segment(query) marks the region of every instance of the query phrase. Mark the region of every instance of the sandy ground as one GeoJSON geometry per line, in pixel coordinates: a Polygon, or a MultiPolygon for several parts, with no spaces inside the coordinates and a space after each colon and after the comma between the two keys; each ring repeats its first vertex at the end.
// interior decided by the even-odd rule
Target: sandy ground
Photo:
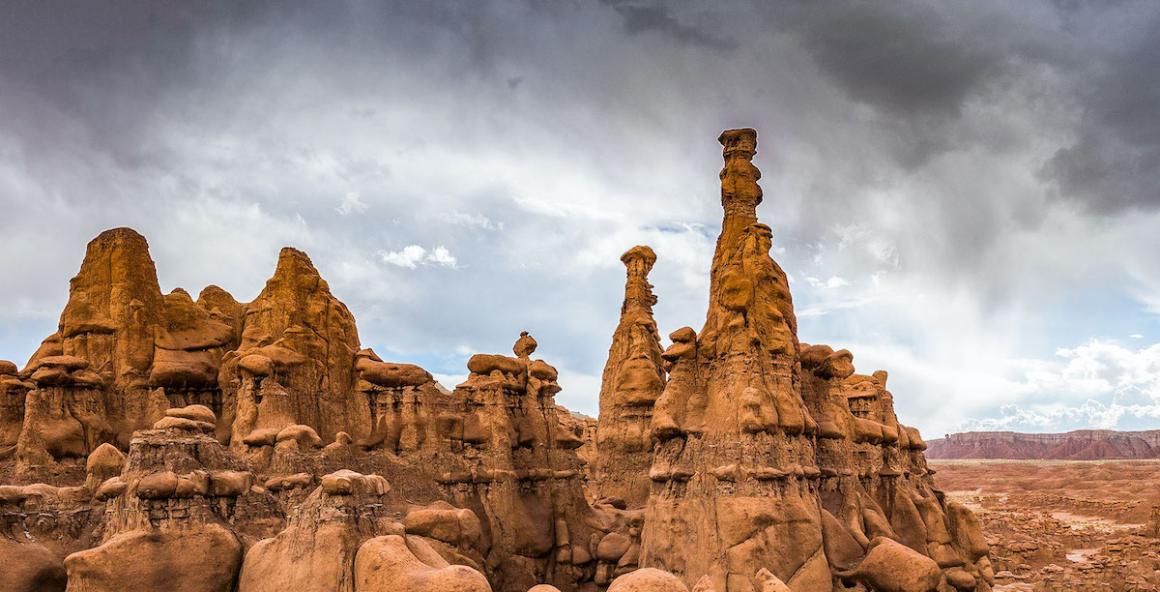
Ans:
{"type": "Polygon", "coordinates": [[[1088,591],[1125,592],[1160,591],[1160,461],[1040,461],[940,460],[929,463],[937,470],[936,483],[951,497],[977,510],[992,548],[992,560],[996,574],[997,592],[1088,591]]]}

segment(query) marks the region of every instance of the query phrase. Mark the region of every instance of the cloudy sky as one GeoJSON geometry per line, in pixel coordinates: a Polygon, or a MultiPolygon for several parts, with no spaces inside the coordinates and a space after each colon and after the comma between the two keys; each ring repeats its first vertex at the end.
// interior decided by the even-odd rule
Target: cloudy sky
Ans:
{"type": "Polygon", "coordinates": [[[775,257],[790,272],[802,341],[852,349],[859,370],[887,369],[901,417],[931,436],[964,429],[1060,430],[1081,427],[1160,428],[1160,3],[1127,1],[811,2],[494,1],[277,3],[17,0],[0,9],[0,359],[24,361],[54,327],[88,240],[107,227],[132,226],[148,236],[164,290],[218,284],[245,301],[258,294],[283,244],[303,248],[357,318],[363,342],[390,360],[420,363],[450,385],[462,378],[472,352],[506,352],[523,328],[538,337],[541,355],[562,370],[563,404],[594,415],[601,371],[624,288],[619,254],[634,244],[651,244],[660,256],[653,274],[662,333],[703,323],[712,245],[720,226],[718,132],[743,125],[757,128],[765,201],[758,213],[775,230],[775,257]]]}

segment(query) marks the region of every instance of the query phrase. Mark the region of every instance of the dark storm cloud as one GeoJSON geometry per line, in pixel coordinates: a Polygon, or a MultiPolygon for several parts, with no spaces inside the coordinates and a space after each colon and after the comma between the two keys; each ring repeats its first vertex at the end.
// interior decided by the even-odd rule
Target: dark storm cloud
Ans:
{"type": "Polygon", "coordinates": [[[738,45],[737,41],[722,38],[696,27],[683,23],[675,17],[665,3],[652,3],[633,0],[600,0],[611,7],[624,18],[624,29],[630,36],[648,32],[654,32],[670,36],[678,42],[722,50],[736,49],[738,45]]]}
{"type": "Polygon", "coordinates": [[[1078,91],[1083,113],[1075,143],[1059,150],[1044,168],[1044,174],[1057,182],[1063,196],[1082,200],[1094,211],[1105,214],[1126,208],[1160,208],[1160,11],[1152,10],[1150,14],[1144,14],[1115,40],[1119,46],[1093,48],[1089,75],[1078,91]]]}
{"type": "Polygon", "coordinates": [[[1070,50],[1042,29],[1055,15],[1032,4],[1003,6],[986,3],[930,3],[905,0],[885,3],[850,1],[781,4],[771,14],[771,22],[783,32],[797,36],[819,66],[852,100],[875,109],[884,134],[882,142],[905,168],[924,165],[929,158],[964,145],[964,130],[959,127],[969,100],[1007,100],[1020,92],[1021,77],[1038,69],[1066,67],[1070,50]]]}
{"type": "Polygon", "coordinates": [[[868,103],[902,117],[958,117],[963,102],[982,83],[1002,70],[1010,49],[995,36],[985,20],[973,15],[948,15],[939,6],[917,3],[834,2],[830,3],[812,3],[799,9],[783,26],[800,34],[820,65],[857,101],[868,103]]]}

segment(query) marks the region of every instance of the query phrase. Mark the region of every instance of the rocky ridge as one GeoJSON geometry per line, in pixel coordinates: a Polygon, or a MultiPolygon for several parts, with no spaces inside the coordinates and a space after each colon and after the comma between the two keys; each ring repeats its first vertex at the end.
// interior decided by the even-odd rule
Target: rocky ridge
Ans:
{"type": "Polygon", "coordinates": [[[1008,432],[973,432],[950,434],[943,438],[928,440],[927,457],[933,459],[1001,459],[1024,460],[1032,459],[1065,460],[1156,459],[1160,458],[1160,430],[1142,431],[1078,430],[1065,433],[1035,434],[1008,432]]]}

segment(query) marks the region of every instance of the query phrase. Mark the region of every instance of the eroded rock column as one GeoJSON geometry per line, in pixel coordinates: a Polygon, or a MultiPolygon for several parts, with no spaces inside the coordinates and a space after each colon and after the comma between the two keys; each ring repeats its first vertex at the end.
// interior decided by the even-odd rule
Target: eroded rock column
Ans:
{"type": "Polygon", "coordinates": [[[653,250],[646,246],[635,246],[620,257],[626,268],[625,295],[619,323],[614,333],[604,373],[600,395],[600,414],[597,429],[597,455],[595,459],[593,497],[612,497],[624,500],[629,507],[642,507],[649,494],[648,470],[652,461],[652,444],[649,432],[655,403],[663,391],[665,373],[662,367],[662,350],[653,313],[656,298],[647,277],[657,258],[653,250]]]}
{"type": "Polygon", "coordinates": [[[711,293],[706,322],[699,336],[690,327],[673,332],[673,346],[663,354],[671,376],[653,414],[652,432],[658,443],[649,477],[653,482],[646,513],[641,565],[670,570],[691,586],[706,574],[718,592],[754,591],[757,571],[767,569],[795,590],[830,590],[832,577],[822,548],[820,512],[816,490],[818,475],[811,435],[817,427],[801,400],[796,323],[786,275],[770,256],[771,228],[757,221],[756,206],[761,202],[760,173],[751,161],[756,151],[756,132],[751,129],[728,130],[720,136],[725,164],[721,174],[721,195],[724,217],[711,272],[711,293]]]}

